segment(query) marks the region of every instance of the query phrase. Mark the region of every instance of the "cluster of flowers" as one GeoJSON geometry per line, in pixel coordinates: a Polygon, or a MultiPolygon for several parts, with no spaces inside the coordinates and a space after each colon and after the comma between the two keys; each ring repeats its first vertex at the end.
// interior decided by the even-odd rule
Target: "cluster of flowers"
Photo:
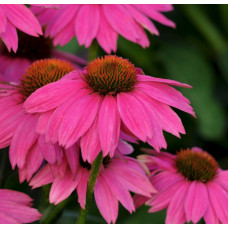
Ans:
{"type": "MultiPolygon", "coordinates": [[[[94,190],[95,200],[101,214],[108,223],[115,222],[118,215],[118,201],[131,213],[139,206],[145,203],[151,206],[150,212],[154,212],[168,207],[166,223],[198,222],[202,216],[207,223],[228,223],[228,212],[224,209],[228,207],[228,173],[221,170],[215,160],[207,153],[197,148],[180,151],[176,156],[163,152],[155,152],[168,147],[162,131],[166,131],[178,137],[185,132],[181,120],[171,107],[176,108],[195,116],[194,110],[190,105],[190,101],[172,86],[191,88],[189,85],[172,80],[157,78],[145,75],[142,70],[136,67],[126,59],[112,55],[97,58],[88,63],[81,58],[55,50],[53,46],[67,44],[75,35],[80,45],[89,47],[95,38],[102,48],[108,53],[116,50],[118,34],[145,47],[150,45],[143,27],[151,33],[158,35],[158,31],[150,18],[168,26],[175,27],[174,23],[161,13],[173,10],[171,5],[49,5],[27,7],[23,5],[0,5],[1,20],[0,27],[0,35],[6,47],[1,42],[0,91],[0,149],[9,146],[9,155],[12,168],[18,167],[20,183],[27,180],[34,189],[51,183],[50,203],[58,204],[76,190],[81,208],[85,208],[87,187],[93,162],[98,156],[102,156],[102,162],[94,190]],[[136,143],[140,140],[149,144],[156,150],[145,151],[151,155],[141,155],[136,159],[129,155],[133,152],[133,148],[129,143],[136,143]],[[45,36],[35,37],[43,34],[41,26],[45,26],[45,36]],[[130,192],[136,193],[133,200],[130,192]],[[17,35],[16,28],[20,30],[17,35]]],[[[0,190],[0,223],[25,223],[37,220],[41,216],[37,210],[29,207],[31,199],[26,195],[9,190],[0,190]]]]}

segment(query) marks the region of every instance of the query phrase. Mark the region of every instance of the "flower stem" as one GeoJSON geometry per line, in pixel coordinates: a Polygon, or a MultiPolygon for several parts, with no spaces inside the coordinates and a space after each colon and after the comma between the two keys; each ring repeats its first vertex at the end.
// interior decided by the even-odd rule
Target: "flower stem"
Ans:
{"type": "Polygon", "coordinates": [[[97,56],[99,46],[97,41],[95,40],[94,40],[91,45],[89,49],[89,54],[88,61],[90,62],[96,58],[97,56]]]}
{"type": "Polygon", "coordinates": [[[97,178],[99,174],[100,169],[103,159],[103,157],[102,150],[99,155],[97,157],[92,164],[90,172],[90,175],[87,187],[86,200],[85,210],[81,208],[77,222],[77,224],[84,224],[86,220],[87,213],[89,209],[93,194],[95,185],[96,183],[97,178]]]}
{"type": "Polygon", "coordinates": [[[218,54],[223,51],[226,46],[226,41],[225,39],[217,28],[213,23],[201,9],[200,7],[195,5],[191,5],[187,4],[182,6],[184,11],[189,18],[202,34],[205,38],[211,45],[218,54]]]}

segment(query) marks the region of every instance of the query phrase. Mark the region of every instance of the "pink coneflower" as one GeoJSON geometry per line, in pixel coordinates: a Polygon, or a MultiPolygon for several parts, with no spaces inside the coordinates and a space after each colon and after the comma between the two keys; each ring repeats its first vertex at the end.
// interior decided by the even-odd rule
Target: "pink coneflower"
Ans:
{"type": "Polygon", "coordinates": [[[20,83],[1,81],[0,86],[0,149],[10,145],[9,153],[11,164],[13,168],[17,165],[20,170],[20,182],[25,179],[29,180],[39,167],[44,159],[52,164],[58,161],[61,163],[62,153],[62,149],[56,144],[46,143],[43,135],[39,135],[36,131],[37,126],[41,126],[42,122],[39,121],[40,115],[38,114],[26,114],[24,110],[23,105],[29,95],[33,93],[37,89],[47,84],[60,79],[66,74],[67,74],[73,70],[73,66],[67,62],[55,59],[47,59],[34,62],[27,70],[20,83]]]}
{"type": "Polygon", "coordinates": [[[172,11],[173,9],[172,5],[168,4],[163,4],[159,5],[155,4],[133,4],[135,5],[127,4],[100,4],[102,5],[94,4],[80,4],[76,5],[58,5],[56,9],[44,7],[45,8],[32,7],[33,12],[38,15],[38,19],[42,25],[47,24],[46,36],[54,37],[54,45],[61,44],[59,45],[64,45],[70,41],[75,35],[80,45],[85,45],[85,47],[89,47],[94,39],[96,38],[101,47],[108,53],[117,49],[117,44],[118,34],[131,41],[139,44],[144,48],[149,46],[149,42],[144,28],[148,30],[151,34],[159,35],[158,31],[151,19],[164,25],[172,27],[176,25],[170,20],[165,17],[162,13],[172,11]]]}
{"type": "Polygon", "coordinates": [[[39,220],[42,215],[36,209],[32,208],[31,207],[31,203],[32,199],[27,195],[26,194],[11,190],[4,189],[0,189],[0,224],[11,224],[30,223],[39,220]]]}
{"type": "Polygon", "coordinates": [[[40,25],[36,18],[30,10],[25,5],[19,4],[1,4],[0,7],[0,36],[6,45],[9,51],[11,51],[11,49],[15,52],[17,51],[18,45],[18,38],[16,29],[18,29],[27,34],[34,36],[42,35],[42,30],[40,25]]]}
{"type": "Polygon", "coordinates": [[[141,159],[147,166],[149,165],[152,172],[151,183],[155,186],[159,193],[156,194],[146,203],[152,207],[148,212],[156,212],[168,208],[167,210],[166,223],[178,223],[191,222],[196,223],[203,217],[206,223],[228,223],[228,171],[221,170],[212,156],[199,148],[194,148],[190,149],[182,150],[174,156],[164,152],[158,154],[154,151],[154,156],[144,155],[140,155],[141,159]]]}
{"type": "Polygon", "coordinates": [[[23,74],[25,74],[27,69],[34,61],[42,59],[53,58],[61,59],[67,61],[68,61],[78,68],[78,67],[85,66],[87,62],[84,60],[74,55],[54,49],[52,44],[52,40],[43,36],[37,37],[33,37],[21,32],[18,32],[19,45],[18,49],[16,53],[9,52],[4,44],[0,46],[0,73],[5,76],[5,80],[9,82],[15,82],[20,83],[23,74]]]}
{"type": "Polygon", "coordinates": [[[102,149],[104,157],[109,154],[112,157],[119,141],[120,132],[137,138],[148,143],[158,150],[162,147],[166,149],[166,142],[162,130],[168,131],[178,137],[180,133],[186,133],[180,119],[170,106],[174,107],[194,115],[194,111],[190,105],[190,101],[184,97],[181,93],[168,85],[190,88],[192,87],[172,80],[156,78],[144,75],[142,70],[134,67],[128,60],[115,56],[106,56],[103,58],[99,58],[89,63],[85,69],[72,72],[69,76],[65,76],[63,80],[47,85],[36,91],[25,101],[24,106],[25,110],[29,113],[44,113],[43,118],[47,120],[46,130],[42,129],[46,136],[46,140],[56,144],[57,140],[61,146],[68,148],[74,144],[79,138],[82,152],[82,156],[84,161],[88,160],[90,164],[102,149]],[[53,111],[53,115],[48,114],[53,111]]]}
{"type": "MultiPolygon", "coordinates": [[[[155,193],[156,191],[151,184],[136,159],[125,156],[124,154],[128,154],[132,152],[132,147],[128,144],[126,142],[120,141],[115,155],[112,159],[108,156],[104,158],[98,178],[95,186],[94,193],[96,203],[101,214],[108,223],[115,223],[118,215],[118,201],[131,213],[135,210],[134,203],[129,191],[150,197],[151,193],[155,193]]],[[[76,189],[78,196],[78,201],[81,207],[85,208],[87,185],[89,177],[91,165],[88,163],[82,160],[78,144],[75,144],[74,146],[66,150],[65,159],[61,165],[56,164],[54,165],[48,164],[41,169],[30,181],[30,185],[35,188],[51,183],[52,185],[49,197],[50,203],[58,204],[69,196],[76,189]]]]}

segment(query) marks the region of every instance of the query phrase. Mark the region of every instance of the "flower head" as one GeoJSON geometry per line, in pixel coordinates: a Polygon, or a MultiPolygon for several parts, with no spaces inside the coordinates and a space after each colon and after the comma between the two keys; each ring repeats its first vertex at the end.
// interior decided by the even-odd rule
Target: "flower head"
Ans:
{"type": "Polygon", "coordinates": [[[152,175],[150,179],[152,184],[155,186],[158,191],[151,199],[139,197],[136,197],[136,202],[138,205],[144,202],[152,208],[148,212],[156,212],[168,208],[167,210],[166,223],[183,223],[186,221],[196,223],[203,217],[206,223],[228,223],[228,214],[227,210],[228,204],[228,187],[227,183],[228,177],[228,171],[221,170],[213,157],[205,151],[199,148],[194,148],[190,149],[182,150],[175,155],[174,156],[164,152],[158,153],[151,151],[155,156],[145,155],[140,155],[139,158],[150,170],[152,175]]]}
{"type": "Polygon", "coordinates": [[[18,45],[18,38],[16,29],[18,29],[27,34],[34,36],[42,35],[42,30],[40,25],[36,18],[30,10],[30,9],[25,6],[26,5],[18,4],[2,4],[0,7],[1,22],[0,27],[0,36],[3,41],[7,47],[10,52],[11,48],[15,53],[17,51],[18,45]]]}
{"type": "Polygon", "coordinates": [[[144,48],[149,46],[149,41],[145,32],[143,29],[147,29],[152,34],[160,35],[154,24],[150,19],[150,18],[166,26],[175,27],[175,24],[170,20],[165,17],[162,13],[172,11],[173,9],[172,5],[159,5],[153,4],[145,5],[133,5],[127,4],[123,5],[119,4],[112,5],[108,4],[93,4],[91,5],[79,4],[77,5],[58,5],[55,10],[51,7],[32,7],[33,12],[36,14],[39,20],[42,25],[47,25],[46,36],[49,36],[54,39],[54,45],[61,44],[59,45],[64,45],[70,41],[75,36],[77,37],[79,44],[89,47],[94,39],[96,38],[101,47],[108,53],[116,50],[118,34],[131,41],[139,44],[144,48]]]}
{"type": "Polygon", "coordinates": [[[5,189],[0,189],[0,224],[13,224],[26,223],[30,223],[40,219],[41,215],[36,209],[32,208],[31,207],[31,203],[32,199],[27,195],[26,194],[11,190],[5,189]]]}
{"type": "Polygon", "coordinates": [[[26,73],[21,80],[20,83],[1,81],[0,84],[0,106],[1,111],[0,118],[1,122],[0,131],[0,149],[10,145],[9,153],[10,157],[10,161],[13,168],[17,165],[19,169],[20,181],[25,179],[29,180],[38,169],[44,159],[52,164],[57,161],[61,163],[62,156],[63,152],[61,147],[56,144],[46,143],[43,135],[39,135],[36,131],[36,128],[46,124],[43,118],[42,120],[39,114],[26,114],[24,110],[23,105],[29,95],[39,88],[45,85],[61,79],[64,75],[72,71],[75,68],[70,64],[62,60],[54,59],[47,59],[43,60],[39,60],[35,62],[27,69],[26,73]]]}
{"type": "MultiPolygon", "coordinates": [[[[126,142],[120,141],[115,155],[112,159],[108,156],[104,158],[98,178],[95,185],[94,194],[96,203],[101,214],[108,223],[115,223],[118,215],[118,201],[131,213],[136,210],[135,209],[131,195],[129,191],[140,194],[150,197],[151,193],[155,193],[156,191],[149,181],[143,170],[140,166],[136,159],[131,158],[124,155],[132,152],[132,147],[128,144],[126,142]]],[[[86,197],[87,185],[90,173],[91,166],[88,162],[84,162],[81,157],[79,145],[76,144],[65,151],[65,158],[61,165],[57,164],[52,165],[48,164],[41,169],[30,181],[30,186],[36,188],[51,183],[52,184],[49,196],[50,203],[57,204],[69,197],[72,192],[76,190],[78,195],[78,201],[83,209],[86,203],[86,197]]]]}
{"type": "Polygon", "coordinates": [[[42,132],[46,134],[46,140],[54,143],[59,142],[60,145],[68,148],[80,139],[80,143],[83,160],[91,163],[102,149],[104,157],[108,155],[113,156],[119,140],[120,135],[127,135],[132,138],[136,138],[149,143],[158,151],[161,147],[166,148],[166,142],[162,131],[165,130],[179,137],[179,133],[186,133],[180,119],[170,106],[174,107],[194,115],[194,111],[190,105],[190,101],[184,97],[181,93],[170,86],[171,85],[190,88],[191,86],[174,81],[147,76],[127,60],[116,56],[106,56],[106,57],[96,59],[88,64],[86,68],[72,72],[62,80],[52,83],[37,90],[25,101],[24,106],[25,110],[29,113],[47,113],[51,110],[55,110],[50,117],[45,130],[42,132]]]}

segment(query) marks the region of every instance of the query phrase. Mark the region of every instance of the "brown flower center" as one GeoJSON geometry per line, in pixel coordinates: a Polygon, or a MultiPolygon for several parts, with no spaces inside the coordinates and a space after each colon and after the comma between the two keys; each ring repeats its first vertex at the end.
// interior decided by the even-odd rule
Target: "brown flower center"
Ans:
{"type": "Polygon", "coordinates": [[[38,89],[48,84],[56,81],[60,79],[65,75],[69,73],[74,70],[73,65],[65,61],[56,59],[46,59],[42,60],[39,60],[34,62],[26,71],[26,73],[21,81],[21,91],[25,98],[27,98],[27,97],[38,89]]]}
{"type": "Polygon", "coordinates": [[[185,150],[181,150],[177,155],[176,161],[176,165],[178,172],[185,176],[189,181],[195,181],[193,180],[199,181],[205,183],[213,179],[217,173],[218,167],[218,165],[214,158],[209,154],[205,151],[201,152],[194,151],[194,150],[187,149],[185,150]]]}
{"type": "Polygon", "coordinates": [[[133,64],[132,64],[126,59],[119,57],[110,55],[104,57],[98,58],[88,64],[87,69],[86,67],[87,73],[83,76],[89,85],[93,90],[101,95],[111,94],[116,95],[117,93],[131,91],[134,87],[136,80],[137,71],[133,64]]]}

